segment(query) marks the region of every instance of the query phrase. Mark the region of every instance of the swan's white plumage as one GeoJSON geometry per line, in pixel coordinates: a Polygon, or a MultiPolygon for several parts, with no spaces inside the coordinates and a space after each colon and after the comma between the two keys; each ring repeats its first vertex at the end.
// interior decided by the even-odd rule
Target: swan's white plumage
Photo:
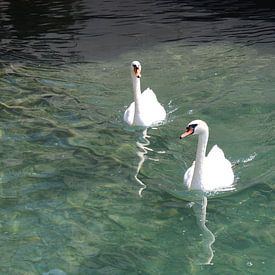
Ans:
{"type": "MultiPolygon", "coordinates": [[[[216,145],[214,145],[210,151],[207,156],[205,156],[199,152],[197,152],[196,159],[201,167],[197,168],[198,173],[194,176],[196,161],[193,162],[192,166],[188,168],[184,175],[184,184],[190,189],[200,189],[204,191],[215,191],[220,190],[231,189],[234,181],[234,175],[230,161],[226,159],[223,150],[216,145]],[[192,185],[200,186],[200,188],[192,188],[192,185]]],[[[192,125],[199,124],[195,127],[199,127],[200,120],[196,120],[188,124],[192,125]]],[[[208,128],[205,122],[206,127],[205,131],[207,131],[207,137],[204,141],[206,147],[208,136],[208,128]]],[[[196,128],[193,133],[196,134],[196,128]]],[[[198,143],[198,149],[201,147],[198,143]]],[[[199,142],[204,142],[199,139],[199,142]]],[[[200,135],[201,133],[197,133],[200,135]]]]}
{"type": "MultiPolygon", "coordinates": [[[[149,88],[147,88],[141,95],[141,112],[139,118],[140,122],[139,126],[150,126],[158,123],[166,119],[166,112],[165,110],[158,101],[156,96],[153,91],[149,88]]],[[[126,110],[124,114],[124,121],[128,123],[129,125],[133,125],[134,123],[135,106],[135,102],[132,102],[128,108],[126,110]]]]}
{"type": "MultiPolygon", "coordinates": [[[[133,85],[134,93],[134,97],[139,99],[131,103],[124,113],[124,121],[130,125],[144,126],[147,127],[155,125],[161,122],[166,119],[166,112],[163,106],[159,103],[155,94],[149,87],[141,93],[140,90],[140,78],[137,78],[132,72],[133,85]],[[136,109],[137,103],[140,111],[136,112],[135,107],[136,109]]],[[[140,63],[138,61],[134,61],[131,65],[136,64],[141,67],[140,63]]]]}
{"type": "MultiPolygon", "coordinates": [[[[202,185],[204,191],[213,191],[222,189],[226,189],[232,186],[234,179],[234,175],[231,167],[231,163],[225,158],[222,150],[216,145],[214,145],[211,150],[205,158],[205,161],[203,169],[203,178],[202,185]]],[[[190,168],[184,173],[184,182],[188,188],[190,188],[195,166],[195,160],[190,168]]]]}

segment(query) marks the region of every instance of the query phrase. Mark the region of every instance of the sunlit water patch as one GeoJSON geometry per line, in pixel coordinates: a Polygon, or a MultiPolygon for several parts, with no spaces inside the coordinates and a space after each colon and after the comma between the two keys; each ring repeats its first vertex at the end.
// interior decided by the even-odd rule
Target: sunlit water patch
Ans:
{"type": "Polygon", "coordinates": [[[274,234],[273,202],[274,198],[274,102],[275,57],[241,45],[217,43],[198,46],[186,46],[176,43],[166,46],[126,53],[109,62],[74,64],[61,67],[34,66],[18,64],[5,65],[1,69],[1,162],[0,185],[1,204],[0,241],[5,250],[0,260],[0,271],[6,274],[46,274],[52,271],[70,274],[197,274],[223,274],[230,268],[235,273],[267,274],[274,266],[273,254],[274,234]],[[188,122],[197,118],[206,120],[210,128],[209,148],[216,143],[223,149],[227,158],[236,165],[234,170],[236,180],[233,191],[209,195],[206,212],[193,207],[199,201],[195,194],[185,189],[183,185],[183,174],[195,158],[196,138],[180,141],[179,137],[188,122]],[[169,114],[166,124],[147,130],[147,142],[143,137],[142,130],[124,125],[122,117],[124,111],[133,98],[129,67],[131,60],[141,60],[143,67],[142,88],[151,87],[169,114]],[[139,147],[142,142],[146,148],[139,147]]]}

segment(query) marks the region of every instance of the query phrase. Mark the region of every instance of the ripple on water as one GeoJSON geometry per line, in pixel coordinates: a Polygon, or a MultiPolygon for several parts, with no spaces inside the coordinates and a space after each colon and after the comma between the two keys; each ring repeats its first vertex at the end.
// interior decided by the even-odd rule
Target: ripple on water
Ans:
{"type": "Polygon", "coordinates": [[[16,272],[21,269],[34,274],[57,270],[70,274],[95,272],[108,273],[134,272],[149,273],[190,273],[197,270],[221,273],[225,270],[224,254],[237,272],[247,272],[247,268],[253,268],[257,271],[272,264],[270,258],[272,236],[273,166],[274,161],[273,92],[274,56],[258,51],[253,47],[228,43],[213,43],[189,46],[177,42],[146,50],[142,49],[126,53],[111,61],[63,66],[59,68],[14,65],[12,69],[2,73],[1,86],[1,167],[0,184],[1,204],[0,243],[8,249],[0,258],[0,266],[6,271],[16,272]],[[215,236],[213,266],[197,267],[197,258],[205,248],[203,228],[195,219],[193,204],[190,210],[190,202],[194,202],[197,195],[184,190],[182,182],[183,174],[195,158],[196,138],[181,143],[178,138],[186,123],[198,117],[207,121],[210,127],[209,147],[216,143],[222,147],[227,157],[236,164],[235,173],[237,180],[234,191],[210,195],[207,208],[207,226],[215,236]],[[169,113],[167,124],[148,130],[149,144],[137,177],[147,186],[139,197],[138,192],[141,186],[134,178],[141,160],[137,143],[143,141],[140,129],[129,128],[123,124],[122,115],[125,108],[132,98],[129,64],[134,59],[140,59],[143,65],[142,87],[152,87],[169,113]],[[251,261],[254,266],[246,266],[251,261]]]}

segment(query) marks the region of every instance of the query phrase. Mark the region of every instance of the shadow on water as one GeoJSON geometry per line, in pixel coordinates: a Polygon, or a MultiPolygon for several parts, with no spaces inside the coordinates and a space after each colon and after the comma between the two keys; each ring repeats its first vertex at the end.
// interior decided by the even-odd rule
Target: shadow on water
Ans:
{"type": "Polygon", "coordinates": [[[135,1],[120,2],[114,1],[66,1],[62,0],[50,1],[12,1],[6,0],[0,2],[1,27],[0,35],[2,47],[0,54],[2,59],[6,61],[29,62],[66,63],[102,59],[108,57],[113,57],[123,52],[152,46],[160,42],[183,41],[187,44],[225,40],[250,44],[268,44],[275,41],[273,35],[275,28],[274,24],[275,18],[274,14],[275,4],[265,1],[190,1],[169,1],[161,0],[153,2],[135,1]]]}
{"type": "Polygon", "coordinates": [[[26,1],[1,1],[0,5],[2,21],[2,30],[0,34],[2,41],[2,46],[1,55],[3,59],[14,60],[25,62],[43,62],[47,63],[51,62],[56,63],[67,61],[74,61],[74,57],[78,56],[78,52],[75,50],[76,44],[76,36],[80,30],[84,27],[81,20],[86,16],[83,10],[82,1],[57,1],[36,1],[32,2],[26,1]]]}

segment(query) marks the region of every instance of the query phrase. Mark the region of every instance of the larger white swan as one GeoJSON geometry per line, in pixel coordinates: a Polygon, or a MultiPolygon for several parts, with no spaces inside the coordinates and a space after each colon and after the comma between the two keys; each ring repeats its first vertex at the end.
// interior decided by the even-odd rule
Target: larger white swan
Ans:
{"type": "Polygon", "coordinates": [[[143,126],[147,127],[158,124],[166,119],[166,112],[162,105],[159,103],[155,94],[149,87],[142,94],[141,91],[140,83],[141,71],[141,64],[137,61],[133,61],[131,64],[131,73],[133,85],[134,98],[134,102],[132,102],[126,110],[124,114],[124,121],[130,125],[143,126]]]}
{"type": "Polygon", "coordinates": [[[207,191],[213,191],[218,190],[231,189],[234,181],[234,175],[230,161],[226,159],[222,150],[216,145],[214,145],[206,157],[206,150],[209,134],[209,130],[207,125],[205,121],[199,120],[195,120],[190,122],[186,128],[186,131],[179,137],[182,138],[194,134],[198,134],[198,143],[197,147],[196,158],[191,167],[189,167],[184,176],[184,183],[189,189],[207,191]]]}

